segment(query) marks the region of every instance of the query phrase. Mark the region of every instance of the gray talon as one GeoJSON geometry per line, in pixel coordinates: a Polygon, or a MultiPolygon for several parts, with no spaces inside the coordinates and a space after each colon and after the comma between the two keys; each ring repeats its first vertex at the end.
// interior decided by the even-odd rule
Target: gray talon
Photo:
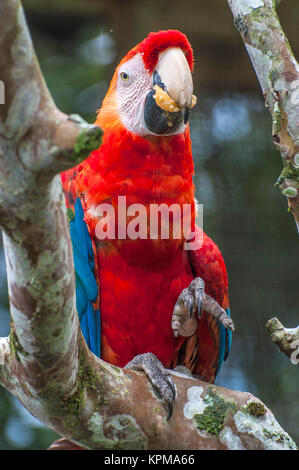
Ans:
{"type": "Polygon", "coordinates": [[[193,299],[189,298],[187,305],[188,307],[190,317],[192,316],[193,312],[193,299]]]}
{"type": "Polygon", "coordinates": [[[198,318],[200,318],[203,310],[218,320],[224,327],[234,331],[234,324],[232,320],[225,311],[215,300],[205,293],[205,283],[199,276],[198,278],[193,279],[188,288],[183,289],[174,307],[171,324],[175,337],[181,336],[188,337],[195,333],[198,326],[198,322],[195,314],[198,310],[198,318]]]}
{"type": "Polygon", "coordinates": [[[202,306],[202,296],[199,296],[197,299],[198,314],[198,318],[200,319],[202,314],[203,309],[202,306]]]}
{"type": "Polygon", "coordinates": [[[144,371],[149,379],[154,388],[158,391],[161,396],[163,401],[167,407],[168,413],[167,417],[168,421],[171,417],[173,412],[173,402],[175,398],[176,394],[176,390],[173,381],[171,377],[163,365],[155,355],[151,353],[146,353],[135,356],[125,367],[127,369],[144,371]]]}
{"type": "Polygon", "coordinates": [[[168,402],[168,411],[167,420],[171,420],[169,419],[172,417],[173,411],[173,400],[172,400],[168,402]]]}

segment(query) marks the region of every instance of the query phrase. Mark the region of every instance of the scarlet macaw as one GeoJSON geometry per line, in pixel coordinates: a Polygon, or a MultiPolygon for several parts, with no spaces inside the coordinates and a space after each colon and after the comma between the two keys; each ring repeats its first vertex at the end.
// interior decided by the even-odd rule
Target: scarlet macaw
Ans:
{"type": "MultiPolygon", "coordinates": [[[[174,395],[172,381],[155,357],[168,369],[183,365],[203,380],[213,382],[230,349],[230,330],[201,308],[203,280],[205,284],[205,293],[209,295],[229,313],[228,286],[226,267],[221,254],[215,243],[195,225],[195,203],[192,177],[194,171],[188,120],[189,112],[195,101],[191,74],[193,67],[193,51],[185,35],[175,30],[152,32],[125,56],[116,69],[106,96],[98,113],[96,122],[103,130],[102,145],[77,167],[61,175],[69,211],[73,214],[70,224],[76,279],[77,308],[83,333],[90,350],[109,363],[122,367],[129,363],[128,367],[144,369],[154,384],[160,388],[171,410],[174,395]],[[177,204],[182,208],[184,203],[191,206],[191,222],[197,238],[203,237],[202,246],[195,250],[184,250],[185,237],[165,239],[138,238],[133,240],[119,235],[117,215],[115,239],[98,240],[97,225],[100,221],[98,210],[100,204],[110,204],[118,212],[119,196],[125,196],[127,206],[134,203],[142,204],[150,215],[150,204],[177,204]],[[193,320],[190,336],[180,336],[186,316],[181,326],[179,320],[184,309],[193,320]],[[199,317],[194,329],[194,319],[197,312],[199,317]],[[156,369],[160,370],[161,378],[157,378],[156,369]]],[[[232,322],[228,326],[233,329],[232,322]]]]}

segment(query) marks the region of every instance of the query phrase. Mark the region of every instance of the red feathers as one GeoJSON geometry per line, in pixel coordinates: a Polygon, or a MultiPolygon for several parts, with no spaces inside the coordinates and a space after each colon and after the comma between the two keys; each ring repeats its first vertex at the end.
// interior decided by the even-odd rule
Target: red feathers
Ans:
{"type": "MultiPolygon", "coordinates": [[[[121,367],[138,354],[152,351],[167,368],[182,364],[212,383],[219,365],[220,338],[219,325],[215,319],[203,313],[197,332],[189,338],[174,338],[171,323],[173,308],[182,290],[188,286],[194,277],[201,276],[206,283],[206,291],[226,308],[228,304],[227,278],[225,265],[218,247],[204,234],[202,248],[194,252],[184,251],[184,239],[141,238],[135,239],[117,237],[118,220],[115,239],[100,242],[95,236],[96,226],[99,218],[96,209],[101,202],[111,204],[117,214],[119,196],[126,196],[127,206],[134,203],[142,204],[146,209],[146,215],[150,214],[150,205],[164,203],[169,206],[174,203],[181,205],[191,204],[192,230],[195,222],[194,187],[192,182],[193,166],[189,125],[182,134],[161,137],[153,136],[142,137],[126,130],[119,114],[116,88],[118,76],[119,65],[116,70],[96,121],[104,131],[103,142],[100,148],[92,153],[83,163],[63,176],[63,185],[69,196],[68,203],[70,207],[77,194],[81,196],[88,228],[97,250],[98,269],[97,273],[100,291],[102,359],[121,367]]],[[[191,71],[193,70],[193,53],[189,42],[184,34],[176,30],[152,32],[125,56],[121,65],[140,52],[147,72],[153,72],[161,52],[170,47],[177,47],[183,49],[191,71]]]]}
{"type": "MultiPolygon", "coordinates": [[[[121,128],[117,131],[105,131],[101,148],[94,151],[86,161],[81,164],[76,178],[77,190],[79,194],[85,194],[85,202],[88,208],[95,208],[100,204],[109,200],[115,201],[118,195],[126,195],[128,205],[137,202],[146,206],[151,202],[160,203],[166,201],[170,204],[176,202],[180,204],[189,203],[194,204],[194,188],[192,180],[193,170],[193,164],[188,126],[183,134],[165,137],[152,137],[146,139],[121,128]]],[[[91,230],[93,230],[97,220],[91,211],[86,213],[86,220],[91,230]]]]}
{"type": "Polygon", "coordinates": [[[178,30],[164,30],[166,31],[161,31],[149,33],[147,37],[129,52],[125,58],[126,61],[133,57],[137,52],[142,54],[144,63],[146,68],[149,72],[153,71],[158,60],[159,54],[169,47],[177,47],[182,49],[185,54],[187,61],[192,72],[193,68],[193,50],[186,36],[178,30]]]}

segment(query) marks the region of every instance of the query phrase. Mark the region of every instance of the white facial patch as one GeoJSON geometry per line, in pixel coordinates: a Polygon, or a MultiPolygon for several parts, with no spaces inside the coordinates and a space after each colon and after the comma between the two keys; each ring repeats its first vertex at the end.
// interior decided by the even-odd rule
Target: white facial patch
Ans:
{"type": "MultiPolygon", "coordinates": [[[[144,119],[144,114],[145,102],[148,94],[153,88],[153,75],[146,70],[143,61],[142,56],[139,52],[131,59],[120,66],[118,73],[118,77],[116,91],[117,95],[118,111],[124,125],[128,130],[141,136],[150,135],[158,135],[150,131],[145,124],[144,119]]],[[[173,133],[174,134],[178,134],[185,131],[186,126],[183,121],[173,133]]],[[[171,131],[168,135],[172,135],[171,131]]]]}
{"type": "Polygon", "coordinates": [[[128,130],[141,135],[145,135],[149,133],[145,126],[143,115],[145,102],[147,95],[152,88],[152,76],[146,71],[140,52],[131,59],[120,67],[118,74],[117,90],[118,110],[123,123],[128,130]]]}

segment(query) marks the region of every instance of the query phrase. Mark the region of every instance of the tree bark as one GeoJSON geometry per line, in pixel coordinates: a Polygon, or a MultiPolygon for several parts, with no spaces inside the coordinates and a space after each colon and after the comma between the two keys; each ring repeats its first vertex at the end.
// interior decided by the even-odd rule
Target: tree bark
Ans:
{"type": "Polygon", "coordinates": [[[56,108],[49,94],[38,66],[20,2],[16,0],[1,0],[0,11],[0,68],[5,86],[5,104],[0,106],[0,224],[3,229],[12,323],[10,338],[0,338],[0,384],[17,397],[30,413],[50,428],[77,444],[92,449],[290,449],[297,448],[289,435],[281,428],[268,408],[252,395],[225,389],[172,373],[178,392],[171,421],[166,420],[167,413],[144,374],[112,366],[97,358],[88,350],[80,329],[75,301],[74,268],[65,205],[58,173],[77,164],[101,143],[101,130],[97,127],[88,125],[77,117],[65,115],[56,108]]]}
{"type": "Polygon", "coordinates": [[[272,129],[273,142],[280,151],[283,163],[283,170],[277,181],[283,193],[288,199],[289,210],[293,215],[299,232],[299,138],[298,117],[299,95],[299,66],[292,52],[289,42],[282,29],[276,11],[277,0],[227,0],[233,14],[235,26],[241,35],[263,91],[266,105],[271,113],[273,122],[272,129]]]}
{"type": "Polygon", "coordinates": [[[290,358],[291,362],[295,365],[299,364],[299,325],[295,328],[285,328],[277,318],[273,318],[267,322],[267,329],[270,335],[272,340],[279,348],[283,352],[290,358]]]}
{"type": "MultiPolygon", "coordinates": [[[[233,14],[235,26],[240,33],[243,40],[261,86],[265,100],[265,104],[269,109],[272,116],[272,136],[274,144],[280,151],[283,163],[283,169],[276,183],[281,189],[283,194],[287,196],[289,209],[293,216],[299,233],[299,128],[298,124],[299,94],[299,66],[293,54],[288,40],[283,31],[276,12],[276,8],[281,1],[275,0],[227,0],[233,14]]],[[[267,328],[274,342],[279,346],[280,350],[286,353],[294,364],[299,364],[297,352],[298,348],[297,337],[291,341],[290,333],[299,329],[285,329],[278,319],[274,318],[267,323],[267,328]]]]}

